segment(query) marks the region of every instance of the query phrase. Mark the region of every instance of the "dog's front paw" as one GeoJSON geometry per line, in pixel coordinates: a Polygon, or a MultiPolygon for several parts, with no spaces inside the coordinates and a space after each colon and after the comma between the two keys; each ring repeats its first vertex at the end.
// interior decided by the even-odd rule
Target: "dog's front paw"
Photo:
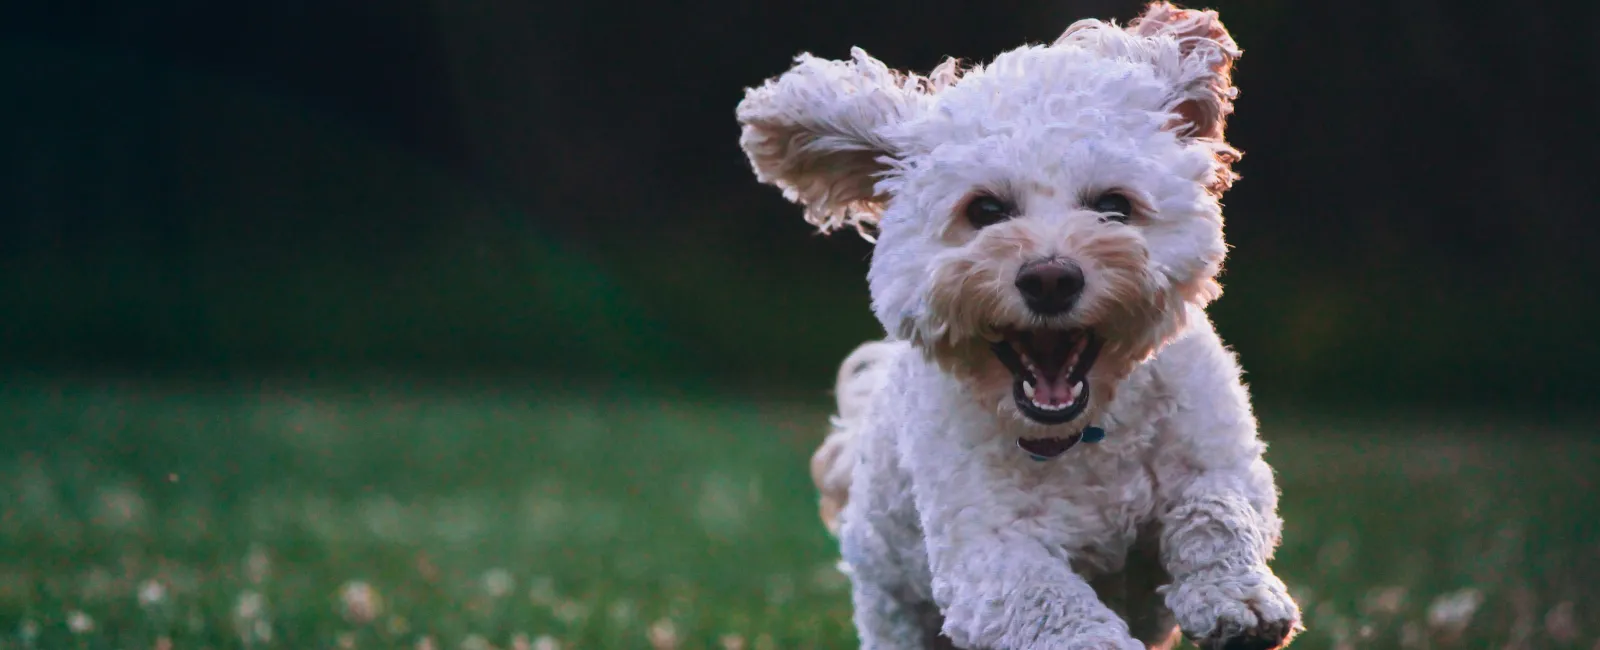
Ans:
{"type": "Polygon", "coordinates": [[[1201,650],[1270,650],[1285,647],[1295,631],[1294,624],[1286,621],[1268,621],[1262,623],[1258,623],[1256,627],[1232,632],[1219,632],[1203,638],[1189,637],[1201,650]]]}
{"type": "Polygon", "coordinates": [[[1282,581],[1265,568],[1239,573],[1198,576],[1177,582],[1166,589],[1165,599],[1185,635],[1203,650],[1269,650],[1286,646],[1294,635],[1303,629],[1299,610],[1282,581]]]}

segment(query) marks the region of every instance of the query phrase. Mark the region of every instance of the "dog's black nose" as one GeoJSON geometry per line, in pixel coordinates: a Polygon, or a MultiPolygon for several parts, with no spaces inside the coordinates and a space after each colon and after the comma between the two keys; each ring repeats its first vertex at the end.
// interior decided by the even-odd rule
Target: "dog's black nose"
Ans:
{"type": "Polygon", "coordinates": [[[1065,312],[1071,309],[1081,293],[1084,286],[1083,274],[1077,265],[1062,259],[1047,259],[1024,264],[1019,271],[1015,284],[1030,309],[1042,315],[1053,315],[1065,312]]]}

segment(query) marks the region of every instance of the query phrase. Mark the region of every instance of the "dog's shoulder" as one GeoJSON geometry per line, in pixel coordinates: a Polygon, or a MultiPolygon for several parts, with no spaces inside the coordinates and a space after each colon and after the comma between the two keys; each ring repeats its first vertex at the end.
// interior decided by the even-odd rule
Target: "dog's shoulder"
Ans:
{"type": "Polygon", "coordinates": [[[1185,328],[1177,337],[1162,348],[1143,370],[1149,376],[1148,382],[1155,389],[1168,394],[1169,398],[1183,401],[1196,390],[1212,389],[1230,391],[1232,386],[1243,387],[1240,381],[1242,372],[1236,353],[1226,345],[1203,309],[1190,306],[1185,328]]]}

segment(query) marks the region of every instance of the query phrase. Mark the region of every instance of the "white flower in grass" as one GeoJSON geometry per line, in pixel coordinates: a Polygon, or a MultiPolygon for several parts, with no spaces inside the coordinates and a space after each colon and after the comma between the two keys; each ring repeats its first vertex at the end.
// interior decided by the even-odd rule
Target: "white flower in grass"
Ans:
{"type": "Polygon", "coordinates": [[[1364,610],[1368,615],[1383,616],[1393,616],[1401,612],[1406,602],[1408,593],[1406,588],[1402,586],[1391,586],[1384,588],[1374,588],[1367,593],[1363,605],[1364,610]]]}
{"type": "Polygon", "coordinates": [[[347,583],[340,589],[340,601],[342,614],[347,621],[354,624],[365,625],[376,619],[383,612],[383,605],[381,596],[377,590],[369,584],[363,581],[352,581],[347,583]]]}
{"type": "Polygon", "coordinates": [[[234,617],[234,628],[242,643],[249,646],[258,643],[270,643],[273,637],[273,631],[268,616],[268,604],[263,594],[247,589],[238,596],[233,613],[234,617]]]}
{"type": "Polygon", "coordinates": [[[564,600],[554,605],[552,612],[556,619],[569,627],[588,616],[590,608],[587,604],[574,600],[564,600]]]}
{"type": "Polygon", "coordinates": [[[160,581],[153,579],[148,579],[142,582],[137,592],[137,598],[140,605],[145,608],[153,608],[159,606],[165,602],[167,595],[167,589],[160,581]]]}
{"type": "Polygon", "coordinates": [[[253,624],[251,630],[254,640],[261,643],[271,643],[273,638],[273,630],[271,625],[266,619],[256,619],[253,624]]]}
{"type": "Polygon", "coordinates": [[[99,490],[99,498],[94,505],[92,520],[94,524],[113,530],[119,530],[139,525],[144,521],[147,508],[144,500],[133,488],[126,486],[114,486],[99,490]]]}
{"type": "Polygon", "coordinates": [[[735,634],[727,634],[721,636],[719,640],[720,645],[723,650],[745,650],[746,646],[745,640],[741,635],[735,634]]]}
{"type": "Polygon", "coordinates": [[[542,635],[534,639],[532,646],[533,650],[561,650],[561,643],[553,637],[546,635],[542,635]]]}
{"type": "Polygon", "coordinates": [[[1439,596],[1431,604],[1428,611],[1428,625],[1437,633],[1447,637],[1454,637],[1462,633],[1470,622],[1477,609],[1483,603],[1483,594],[1476,589],[1467,588],[1439,596]]]}
{"type": "Polygon", "coordinates": [[[608,615],[614,624],[618,626],[626,626],[632,624],[636,616],[636,610],[634,605],[630,600],[624,599],[619,599],[611,604],[607,611],[608,615]]]}
{"type": "Polygon", "coordinates": [[[77,610],[73,610],[67,614],[67,626],[72,633],[77,634],[87,634],[95,629],[95,622],[87,613],[77,610]]]}
{"type": "Polygon", "coordinates": [[[239,620],[248,622],[263,618],[266,613],[266,598],[256,591],[247,590],[240,593],[235,603],[234,616],[239,620]]]}
{"type": "Polygon", "coordinates": [[[509,595],[515,588],[515,578],[508,570],[501,568],[495,568],[486,572],[482,579],[484,589],[492,598],[499,599],[509,595]]]}
{"type": "Polygon", "coordinates": [[[663,618],[651,624],[647,633],[650,644],[656,650],[673,650],[678,647],[679,639],[676,627],[672,620],[663,618]]]}
{"type": "Polygon", "coordinates": [[[1371,641],[1376,634],[1376,629],[1370,624],[1363,623],[1359,626],[1355,634],[1357,640],[1364,641],[1371,641]]]}

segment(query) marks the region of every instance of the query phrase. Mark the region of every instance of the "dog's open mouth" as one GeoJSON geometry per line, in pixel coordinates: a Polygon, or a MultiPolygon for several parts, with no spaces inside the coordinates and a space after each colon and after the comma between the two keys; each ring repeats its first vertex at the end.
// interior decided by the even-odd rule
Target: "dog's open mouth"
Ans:
{"type": "Polygon", "coordinates": [[[1013,394],[1019,410],[1032,421],[1045,425],[1061,424],[1071,421],[1081,414],[1090,401],[1089,388],[1086,378],[1100,350],[1102,342],[1091,330],[1085,329],[1008,330],[1001,341],[992,343],[993,352],[1014,376],[1013,394]]]}

